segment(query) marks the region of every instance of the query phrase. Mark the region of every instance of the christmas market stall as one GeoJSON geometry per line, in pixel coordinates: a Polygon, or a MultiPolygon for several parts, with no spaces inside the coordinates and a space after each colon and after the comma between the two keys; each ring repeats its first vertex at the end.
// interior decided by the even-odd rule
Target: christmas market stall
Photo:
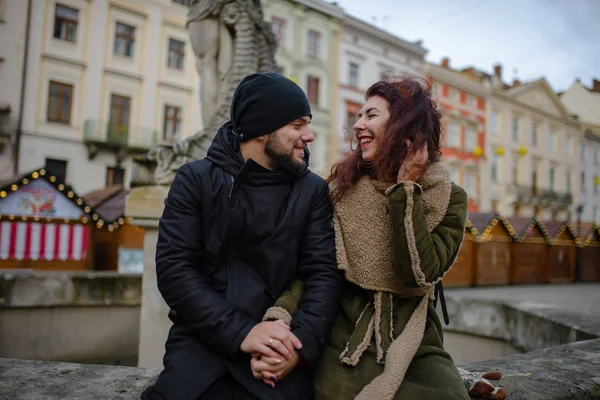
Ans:
{"type": "Polygon", "coordinates": [[[539,222],[537,218],[521,217],[513,217],[507,219],[516,233],[512,246],[511,271],[511,284],[530,284],[543,283],[548,281],[547,267],[547,246],[549,243],[549,235],[544,225],[539,222]]]}
{"type": "Polygon", "coordinates": [[[107,225],[105,229],[99,229],[94,232],[95,255],[94,261],[97,270],[116,271],[123,273],[143,273],[143,247],[144,229],[129,224],[129,219],[124,216],[126,196],[130,192],[119,185],[88,192],[83,197],[84,201],[96,210],[102,219],[113,222],[107,225]]]}
{"type": "Polygon", "coordinates": [[[94,211],[72,188],[44,169],[39,169],[10,180],[0,183],[0,268],[23,268],[47,270],[93,270],[93,232],[95,227],[104,223],[94,211]]]}
{"type": "Polygon", "coordinates": [[[581,272],[580,277],[583,282],[600,282],[600,225],[592,223],[584,223],[581,227],[582,238],[580,252],[581,262],[580,260],[581,272]]]}
{"type": "Polygon", "coordinates": [[[514,236],[514,230],[511,224],[504,218],[498,214],[490,213],[480,213],[471,215],[472,226],[475,228],[474,247],[474,283],[476,286],[491,285],[507,285],[510,280],[512,243],[514,236]]]}
{"type": "Polygon", "coordinates": [[[565,221],[542,221],[541,223],[545,226],[549,236],[549,243],[547,246],[547,269],[548,281],[552,283],[562,283],[573,282],[575,279],[575,270],[577,251],[577,247],[580,243],[579,239],[569,223],[565,221]]]}
{"type": "Polygon", "coordinates": [[[468,221],[464,234],[464,238],[457,258],[451,269],[443,278],[443,283],[445,287],[465,287],[473,285],[473,245],[474,229],[471,224],[471,221],[468,221]]]}

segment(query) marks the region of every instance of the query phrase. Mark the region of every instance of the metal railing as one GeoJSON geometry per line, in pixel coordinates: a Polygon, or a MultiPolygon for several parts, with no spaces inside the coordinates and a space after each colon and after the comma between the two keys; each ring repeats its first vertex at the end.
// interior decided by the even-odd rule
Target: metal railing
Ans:
{"type": "Polygon", "coordinates": [[[144,127],[127,125],[122,125],[111,122],[106,122],[94,120],[87,120],[84,122],[83,135],[84,141],[89,142],[103,143],[111,146],[148,149],[157,144],[157,132],[152,129],[144,127]]]}

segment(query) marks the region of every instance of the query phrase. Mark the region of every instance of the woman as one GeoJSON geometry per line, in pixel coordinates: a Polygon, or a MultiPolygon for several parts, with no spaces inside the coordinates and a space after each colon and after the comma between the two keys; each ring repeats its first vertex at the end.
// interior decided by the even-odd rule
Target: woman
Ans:
{"type": "MultiPolygon", "coordinates": [[[[314,367],[314,386],[316,399],[468,399],[469,395],[461,377],[450,356],[443,348],[442,328],[432,302],[435,286],[449,270],[459,251],[467,218],[467,196],[464,190],[451,182],[448,170],[439,163],[441,143],[441,115],[431,97],[431,90],[413,78],[395,82],[379,81],[366,92],[366,101],[353,128],[360,146],[334,167],[329,179],[334,213],[338,265],[345,273],[347,282],[332,333],[319,364],[314,367]]],[[[289,325],[302,289],[301,281],[297,281],[267,313],[265,319],[284,319],[289,325]]],[[[276,368],[270,361],[255,358],[251,363],[255,376],[267,382],[276,368]]]]}

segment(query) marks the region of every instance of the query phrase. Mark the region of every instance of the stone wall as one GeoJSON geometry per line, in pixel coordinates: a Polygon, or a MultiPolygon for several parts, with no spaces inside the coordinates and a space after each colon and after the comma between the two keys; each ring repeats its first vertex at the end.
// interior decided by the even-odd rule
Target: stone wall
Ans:
{"type": "Polygon", "coordinates": [[[112,273],[86,272],[73,273],[21,271],[5,271],[0,274],[0,357],[56,361],[137,365],[139,334],[141,287],[141,276],[112,273]]]}
{"type": "MultiPolygon", "coordinates": [[[[4,359],[0,359],[0,397],[15,400],[35,399],[37,400],[56,399],[114,400],[139,399],[144,388],[153,383],[160,371],[153,369],[76,364],[4,359]]],[[[471,371],[488,371],[494,369],[499,369],[505,374],[499,384],[508,392],[508,400],[519,400],[600,399],[600,339],[560,346],[520,355],[462,366],[471,371]]]]}

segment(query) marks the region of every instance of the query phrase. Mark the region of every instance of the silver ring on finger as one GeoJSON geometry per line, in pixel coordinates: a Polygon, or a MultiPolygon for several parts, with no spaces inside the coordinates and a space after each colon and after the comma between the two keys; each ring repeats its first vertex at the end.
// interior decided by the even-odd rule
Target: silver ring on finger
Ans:
{"type": "Polygon", "coordinates": [[[273,346],[274,342],[274,340],[275,339],[271,338],[269,340],[269,346],[273,346]]]}

